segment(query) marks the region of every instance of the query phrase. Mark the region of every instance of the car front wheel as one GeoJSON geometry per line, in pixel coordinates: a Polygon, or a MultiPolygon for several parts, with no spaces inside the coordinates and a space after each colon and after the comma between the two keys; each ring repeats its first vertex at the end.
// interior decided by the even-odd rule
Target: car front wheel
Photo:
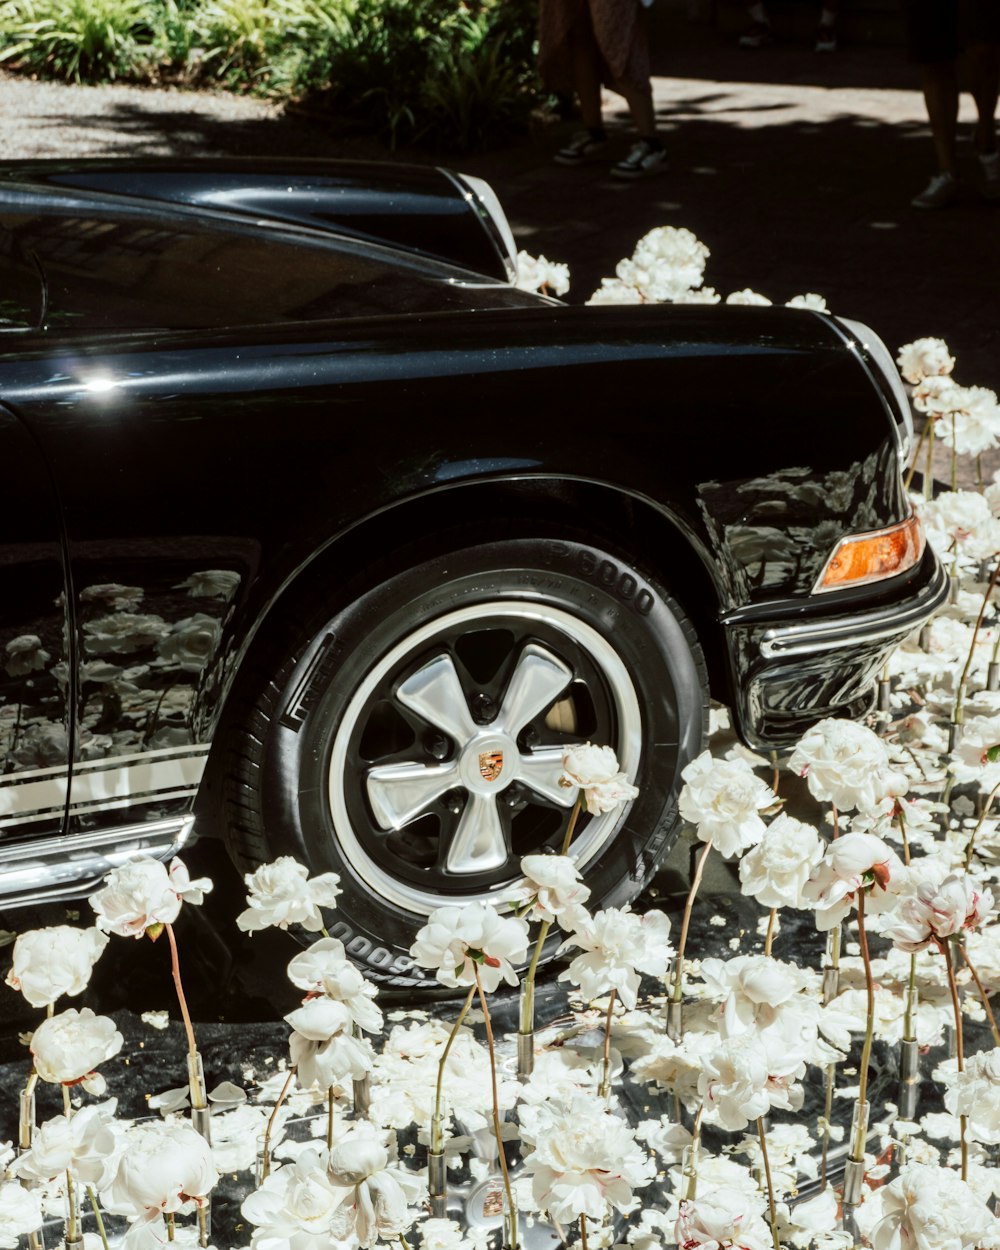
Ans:
{"type": "Polygon", "coordinates": [[[520,877],[519,862],[525,854],[560,850],[575,794],[558,783],[566,747],[586,740],[613,747],[623,769],[640,789],[636,801],[611,813],[580,816],[569,851],[591,889],[591,907],[619,905],[639,892],[674,837],[680,772],[702,747],[708,698],[704,663],[692,629],[675,602],[654,580],[617,557],[585,543],[544,539],[514,539],[465,547],[388,576],[337,610],[315,608],[301,627],[299,643],[275,676],[251,694],[249,711],[238,730],[229,779],[227,820],[231,847],[245,870],[281,854],[292,854],[315,870],[339,872],[343,893],[327,924],[369,976],[390,986],[432,983],[407,954],[415,933],[435,907],[481,900],[503,903],[520,877]]]}

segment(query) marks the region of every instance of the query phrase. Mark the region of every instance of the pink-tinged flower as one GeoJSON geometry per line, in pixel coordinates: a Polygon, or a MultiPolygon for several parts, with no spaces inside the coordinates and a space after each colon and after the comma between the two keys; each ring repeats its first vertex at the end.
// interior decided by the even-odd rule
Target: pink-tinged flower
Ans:
{"type": "Polygon", "coordinates": [[[901,884],[902,865],[895,853],[880,839],[871,834],[851,833],[837,838],[828,844],[824,857],[813,871],[803,891],[804,897],[814,903],[817,928],[821,931],[829,930],[847,916],[856,905],[858,893],[865,892],[865,912],[883,912],[895,906],[901,884]]]}
{"type": "Polygon", "coordinates": [[[898,793],[905,780],[890,764],[887,748],[882,739],[870,729],[849,720],[828,719],[819,722],[802,736],[789,760],[788,767],[806,780],[810,792],[818,801],[831,803],[841,811],[874,808],[888,793],[898,793]]]}
{"type": "Polygon", "coordinates": [[[939,944],[948,938],[963,931],[979,928],[991,915],[994,905],[993,893],[966,873],[950,873],[941,880],[927,880],[918,882],[915,893],[903,897],[897,916],[883,928],[883,933],[901,950],[912,952],[924,949],[932,943],[939,944]]]}
{"type": "Polygon", "coordinates": [[[588,812],[595,815],[614,810],[620,805],[637,797],[638,790],[620,769],[618,760],[613,750],[607,746],[596,746],[588,742],[568,749],[564,755],[562,763],[563,771],[558,783],[565,788],[577,787],[583,790],[588,812]]]}
{"type": "Polygon", "coordinates": [[[803,898],[803,891],[810,874],[823,857],[825,843],[815,828],[785,813],[780,813],[767,827],[758,845],[750,849],[740,861],[739,872],[743,893],[758,900],[762,905],[769,908],[784,907],[803,909],[812,905],[803,898]]]}
{"type": "Polygon", "coordinates": [[[697,835],[702,841],[709,842],[727,859],[739,854],[760,841],[766,828],[760,814],[776,804],[776,796],[769,786],[755,775],[747,762],[740,758],[725,760],[713,758],[710,751],[705,751],[683,770],[682,777],[685,783],[679,799],[679,810],[682,817],[697,826],[697,835]]]}
{"type": "Polygon", "coordinates": [[[281,856],[272,862],[261,866],[254,873],[246,875],[245,882],[248,889],[248,908],[237,917],[237,925],[242,931],[255,932],[273,926],[284,930],[295,923],[313,933],[324,928],[321,907],[333,908],[340,893],[339,876],[331,871],[308,879],[308,868],[289,856],[281,856]]]}
{"type": "Polygon", "coordinates": [[[927,1164],[911,1164],[904,1166],[899,1176],[880,1191],[882,1218],[872,1229],[870,1239],[873,1250],[972,1250],[979,1247],[995,1246],[1000,1235],[1000,1223],[977,1193],[951,1169],[927,1164]]]}
{"type": "Polygon", "coordinates": [[[606,909],[589,916],[581,909],[574,916],[574,928],[559,950],[575,946],[585,952],[576,957],[558,978],[579,985],[582,994],[588,1000],[615,989],[625,1006],[631,1010],[636,1004],[641,973],[659,977],[664,975],[674,950],[669,941],[669,919],[663,912],[652,910],[641,916],[626,909],[606,909]]]}
{"type": "Polygon", "coordinates": [[[566,1103],[539,1104],[530,1129],[533,1140],[524,1160],[525,1171],[532,1176],[532,1191],[535,1204],[563,1224],[574,1224],[582,1213],[600,1222],[606,1217],[609,1205],[625,1211],[633,1201],[633,1189],[647,1185],[655,1176],[656,1164],[634,1140],[634,1132],[627,1122],[607,1112],[602,1101],[582,1092],[566,1103]]]}
{"type": "Polygon", "coordinates": [[[476,902],[460,907],[443,907],[432,912],[426,925],[419,930],[409,951],[418,965],[435,970],[438,980],[450,988],[475,985],[477,968],[483,990],[493,992],[502,980],[515,987],[518,983],[513,964],[526,958],[529,934],[526,922],[520,918],[501,917],[494,907],[476,902]]]}
{"type": "Polygon", "coordinates": [[[201,1207],[218,1180],[210,1145],[200,1134],[186,1124],[149,1122],[136,1124],[127,1131],[125,1149],[119,1162],[115,1177],[103,1196],[111,1211],[146,1223],[164,1213],[178,1212],[190,1201],[201,1207]]]}
{"type": "Polygon", "coordinates": [[[512,895],[512,901],[519,905],[525,902],[532,904],[527,914],[531,917],[550,922],[560,920],[569,910],[584,904],[590,895],[590,888],[584,884],[574,861],[567,855],[529,855],[521,859],[521,867],[525,880],[512,895]]]}
{"type": "Polygon", "coordinates": [[[769,1072],[769,1057],[763,1042],[753,1032],[741,1032],[722,1040],[712,1049],[700,1056],[702,1069],[698,1087],[708,1113],[714,1116],[723,1127],[731,1131],[741,1130],[751,1121],[767,1114],[772,1104],[768,1090],[769,1072]]]}
{"type": "Polygon", "coordinates": [[[163,925],[174,923],[184,900],[198,905],[213,885],[209,878],[191,880],[183,863],[176,858],[172,861],[169,872],[162,862],[148,857],[139,858],[111,871],[105,879],[106,885],[90,897],[90,903],[97,916],[97,926],[104,931],[122,936],[141,938],[147,931],[152,938],[158,937],[163,925]]]}
{"type": "Polygon", "coordinates": [[[96,1015],[90,1008],[80,1010],[70,1009],[46,1019],[35,1029],[30,1045],[35,1069],[42,1080],[67,1086],[81,1084],[90,1092],[97,1094],[104,1093],[105,1081],[95,1070],[97,1066],[120,1052],[124,1038],[110,1018],[96,1015]]]}
{"type": "Polygon", "coordinates": [[[923,337],[900,347],[896,362],[904,379],[915,386],[928,376],[941,376],[950,374],[954,368],[955,359],[950,353],[944,339],[929,337],[923,337]]]}
{"type": "Polygon", "coordinates": [[[681,1202],[675,1228],[675,1239],[680,1250],[767,1250],[772,1244],[771,1233],[755,1200],[745,1192],[735,1189],[717,1188],[701,1199],[681,1202]]]}
{"type": "Polygon", "coordinates": [[[94,965],[109,941],[108,935],[95,928],[82,929],[69,926],[56,926],[26,931],[19,935],[14,946],[12,965],[5,983],[22,994],[33,1007],[48,1007],[62,995],[75,996],[83,992],[90,980],[94,965]]]}
{"type": "Polygon", "coordinates": [[[974,1140],[991,1145],[1000,1144],[1000,1047],[988,1051],[976,1053],[965,1060],[963,1072],[953,1068],[944,1079],[947,1088],[944,1100],[945,1108],[954,1115],[967,1117],[969,1134],[974,1140]]]}

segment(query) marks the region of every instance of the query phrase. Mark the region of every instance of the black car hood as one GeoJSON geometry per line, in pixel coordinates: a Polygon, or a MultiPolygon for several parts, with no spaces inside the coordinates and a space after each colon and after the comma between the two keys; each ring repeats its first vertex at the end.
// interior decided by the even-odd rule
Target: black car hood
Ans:
{"type": "Polygon", "coordinates": [[[538,304],[538,298],[478,275],[385,246],[340,237],[305,227],[250,222],[224,213],[185,207],[125,203],[109,196],[5,186],[0,201],[0,222],[10,251],[35,264],[44,278],[44,322],[47,328],[93,330],[218,328],[288,322],[538,304]]]}

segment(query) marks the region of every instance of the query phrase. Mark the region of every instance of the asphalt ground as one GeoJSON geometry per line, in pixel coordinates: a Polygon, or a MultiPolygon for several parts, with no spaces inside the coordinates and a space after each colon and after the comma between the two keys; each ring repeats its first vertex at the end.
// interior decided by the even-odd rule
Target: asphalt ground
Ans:
{"type": "MultiPolygon", "coordinates": [[[[958,356],[957,380],[1000,389],[998,286],[1000,279],[1000,205],[983,203],[970,180],[957,206],[923,213],[908,204],[933,171],[932,150],[915,72],[899,48],[848,46],[831,55],[816,54],[808,44],[781,42],[766,50],[746,53],[709,26],[661,21],[654,29],[655,102],[671,159],[667,170],[637,184],[623,184],[609,177],[608,165],[629,147],[631,133],[621,99],[608,92],[606,114],[613,141],[612,158],[588,167],[568,170],[552,163],[551,155],[576,129],[574,122],[539,122],[532,132],[493,152],[460,158],[412,149],[394,154],[366,136],[332,134],[326,121],[285,112],[272,103],[218,93],[113,86],[96,88],[44,83],[0,72],[3,158],[170,155],[347,156],[450,164],[491,181],[509,215],[520,247],[570,264],[573,281],[569,301],[584,300],[644,232],[660,224],[685,225],[712,248],[705,281],[724,294],[749,286],[780,302],[805,291],[821,293],[835,312],[868,322],[893,348],[919,335],[943,335],[958,356]]],[[[963,96],[959,133],[966,138],[974,112],[970,96],[963,96]]]]}

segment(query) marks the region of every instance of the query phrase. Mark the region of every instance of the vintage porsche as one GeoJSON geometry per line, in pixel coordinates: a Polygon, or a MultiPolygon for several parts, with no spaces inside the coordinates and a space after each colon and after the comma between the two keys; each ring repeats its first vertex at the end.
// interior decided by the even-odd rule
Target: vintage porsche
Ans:
{"type": "Polygon", "coordinates": [[[884,655],[943,600],[946,581],[903,492],[899,468],[911,431],[908,403],[883,344],[865,327],[806,310],[714,307],[571,307],[515,288],[512,233],[489,186],[442,170],[358,163],[15,162],[0,169],[0,434],[5,472],[0,507],[0,907],[86,893],[109,867],[143,851],[167,857],[195,833],[223,839],[244,869],[284,853],[340,875],[344,893],[329,926],[375,979],[402,986],[420,979],[405,953],[423,916],[446,901],[505,898],[524,854],[558,845],[573,795],[558,784],[565,745],[586,740],[612,745],[640,794],[624,811],[582,818],[571,848],[600,904],[620,903],[638,893],[676,833],[679,773],[703,746],[709,692],[731,706],[740,736],[755,748],[782,748],[819,717],[865,714],[884,655]]]}

